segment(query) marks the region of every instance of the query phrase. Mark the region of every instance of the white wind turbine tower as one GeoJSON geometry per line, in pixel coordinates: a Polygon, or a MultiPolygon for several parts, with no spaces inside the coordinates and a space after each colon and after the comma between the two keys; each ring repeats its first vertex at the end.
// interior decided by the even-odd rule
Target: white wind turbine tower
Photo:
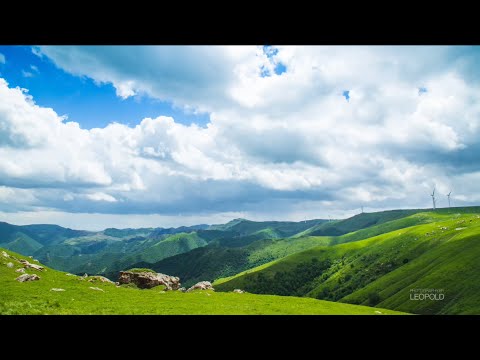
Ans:
{"type": "Polygon", "coordinates": [[[450,196],[452,191],[450,191],[448,195],[447,193],[448,200],[448,204],[449,208],[451,207],[450,204],[450,196]]]}
{"type": "Polygon", "coordinates": [[[433,210],[437,209],[436,208],[435,195],[435,189],[434,187],[432,194],[431,193],[433,205],[433,210]]]}

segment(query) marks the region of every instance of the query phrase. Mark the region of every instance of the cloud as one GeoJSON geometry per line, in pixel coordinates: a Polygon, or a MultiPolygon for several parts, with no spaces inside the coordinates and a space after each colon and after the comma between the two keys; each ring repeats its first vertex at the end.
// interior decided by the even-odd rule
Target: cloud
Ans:
{"type": "Polygon", "coordinates": [[[28,78],[30,78],[34,76],[34,74],[32,72],[23,70],[21,72],[23,77],[28,78]]]}
{"type": "Polygon", "coordinates": [[[42,46],[36,50],[36,54],[41,54],[50,58],[55,64],[71,74],[90,77],[99,83],[112,83],[119,97],[126,98],[140,94],[145,94],[159,99],[171,101],[178,105],[191,107],[203,111],[210,111],[215,104],[222,103],[226,106],[232,101],[224,91],[235,79],[235,65],[239,62],[258,53],[258,49],[254,47],[159,46],[62,46],[58,47],[42,46]]]}
{"type": "Polygon", "coordinates": [[[99,83],[112,83],[121,98],[141,95],[171,101],[176,105],[210,113],[211,122],[204,127],[182,125],[170,117],[145,118],[135,127],[114,123],[102,128],[87,130],[59,115],[52,109],[38,106],[26,90],[11,87],[0,79],[0,181],[5,197],[21,191],[24,200],[10,204],[10,209],[112,214],[159,214],[169,221],[180,213],[192,219],[218,218],[222,213],[241,213],[257,219],[319,217],[350,214],[360,207],[375,209],[431,206],[429,193],[435,185],[439,192],[439,206],[446,206],[447,200],[440,197],[452,189],[456,205],[476,204],[475,186],[480,168],[479,150],[480,120],[480,86],[470,80],[470,63],[477,55],[457,48],[437,47],[279,47],[266,52],[260,47],[42,47],[36,51],[66,71],[78,76],[87,76],[99,83]],[[274,69],[280,62],[287,70],[279,75],[274,69]],[[262,69],[268,69],[270,75],[262,77],[262,69]]]}
{"type": "Polygon", "coordinates": [[[30,65],[29,70],[24,70],[24,68],[21,72],[23,77],[28,78],[34,77],[37,74],[39,74],[39,70],[37,66],[33,65],[30,65]]]}
{"type": "Polygon", "coordinates": [[[88,194],[86,196],[87,198],[94,201],[98,201],[115,202],[117,201],[114,197],[108,194],[101,192],[94,192],[96,193],[88,194]]]}

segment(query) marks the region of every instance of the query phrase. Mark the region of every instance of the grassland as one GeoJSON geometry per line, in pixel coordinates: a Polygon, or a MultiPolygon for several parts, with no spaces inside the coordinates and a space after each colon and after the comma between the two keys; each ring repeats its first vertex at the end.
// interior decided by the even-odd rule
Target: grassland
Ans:
{"type": "MultiPolygon", "coordinates": [[[[85,279],[48,268],[44,271],[27,269],[27,273],[37,273],[41,280],[21,283],[14,280],[19,274],[15,270],[20,267],[16,260],[0,255],[0,314],[320,314],[355,314],[364,315],[401,314],[394,311],[354,305],[329,302],[314,299],[263,295],[227,293],[217,293],[209,291],[201,291],[189,293],[182,293],[177,291],[165,292],[157,289],[143,290],[132,288],[117,287],[113,284],[98,282],[88,282],[89,278],[85,279]],[[6,265],[10,262],[15,265],[11,268],[6,265]]],[[[8,255],[21,259],[32,260],[8,251],[8,255]]]]}

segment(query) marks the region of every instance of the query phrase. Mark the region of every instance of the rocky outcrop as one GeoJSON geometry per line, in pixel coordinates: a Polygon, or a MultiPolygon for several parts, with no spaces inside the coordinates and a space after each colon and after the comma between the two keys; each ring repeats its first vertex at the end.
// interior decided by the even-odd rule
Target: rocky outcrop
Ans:
{"type": "Polygon", "coordinates": [[[22,282],[33,281],[40,280],[40,278],[38,275],[34,274],[23,274],[16,278],[17,281],[22,282]]]}
{"type": "Polygon", "coordinates": [[[22,259],[18,261],[21,263],[22,263],[25,268],[31,268],[35,270],[42,271],[46,270],[43,268],[45,267],[39,266],[41,265],[33,264],[25,260],[22,259]]]}
{"type": "Polygon", "coordinates": [[[5,265],[9,268],[13,268],[14,266],[15,265],[11,262],[9,262],[5,265]]]}
{"type": "Polygon", "coordinates": [[[102,276],[93,276],[87,281],[92,283],[96,282],[109,283],[114,284],[114,282],[107,278],[102,276]]]}
{"type": "Polygon", "coordinates": [[[60,288],[59,288],[51,288],[50,291],[59,292],[63,292],[67,290],[60,288]]]}
{"type": "Polygon", "coordinates": [[[234,288],[233,293],[238,293],[241,294],[246,292],[240,289],[235,289],[234,288]]]}
{"type": "Polygon", "coordinates": [[[177,290],[181,292],[186,292],[187,289],[184,287],[182,287],[177,290]]]}
{"type": "Polygon", "coordinates": [[[4,251],[2,251],[2,256],[6,258],[7,258],[11,257],[4,251]]]}
{"type": "Polygon", "coordinates": [[[118,281],[121,284],[126,284],[133,283],[138,287],[143,289],[146,288],[152,288],[161,285],[165,286],[165,290],[175,290],[179,289],[181,285],[178,277],[171,276],[159,273],[147,272],[134,272],[124,271],[120,273],[118,281]]]}
{"type": "Polygon", "coordinates": [[[21,273],[25,273],[25,269],[23,268],[19,268],[15,270],[16,272],[21,273]]]}
{"type": "Polygon", "coordinates": [[[203,282],[199,282],[188,289],[186,292],[190,292],[196,290],[214,290],[214,289],[212,285],[209,281],[201,281],[203,282]]]}

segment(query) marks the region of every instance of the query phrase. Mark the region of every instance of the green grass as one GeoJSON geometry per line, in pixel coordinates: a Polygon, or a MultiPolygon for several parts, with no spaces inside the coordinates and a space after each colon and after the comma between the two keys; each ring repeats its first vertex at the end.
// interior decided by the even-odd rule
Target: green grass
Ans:
{"type": "Polygon", "coordinates": [[[144,273],[142,272],[156,273],[155,271],[147,268],[134,268],[126,270],[126,271],[133,273],[144,273]]]}
{"type": "Polygon", "coordinates": [[[337,237],[332,240],[331,244],[335,244],[344,243],[361,240],[376,236],[396,230],[418,225],[425,224],[448,219],[452,214],[427,212],[422,212],[398,219],[386,222],[363,229],[359,230],[337,237]]]}
{"type": "MultiPolygon", "coordinates": [[[[29,268],[27,273],[36,273],[42,278],[38,281],[19,283],[14,279],[21,274],[14,272],[19,265],[11,259],[7,259],[0,255],[0,314],[357,314],[361,315],[398,314],[402,313],[389,310],[303,298],[286,297],[267,295],[220,293],[201,291],[186,293],[176,291],[164,292],[157,289],[143,290],[125,287],[117,287],[111,284],[97,282],[91,283],[74,276],[68,276],[64,273],[49,268],[45,271],[35,271],[29,268]],[[14,262],[16,266],[10,269],[5,265],[9,262],[14,262]],[[50,291],[52,288],[65,289],[61,292],[50,291]],[[89,287],[99,288],[104,291],[93,290],[89,287]]],[[[7,251],[11,255],[21,259],[20,255],[7,251]]]]}
{"type": "MultiPolygon", "coordinates": [[[[329,300],[384,307],[409,312],[427,314],[480,314],[480,282],[477,278],[480,274],[480,217],[475,214],[464,214],[454,211],[439,211],[438,213],[416,214],[401,220],[404,225],[433,221],[427,224],[412,226],[362,240],[331,246],[322,246],[291,255],[216,283],[218,290],[228,291],[234,288],[241,288],[253,293],[306,296],[329,300]],[[412,301],[409,297],[410,289],[433,288],[445,290],[445,301],[412,301]]],[[[400,224],[393,222],[392,229],[400,224]]],[[[373,234],[379,229],[371,229],[373,234]]]]}

